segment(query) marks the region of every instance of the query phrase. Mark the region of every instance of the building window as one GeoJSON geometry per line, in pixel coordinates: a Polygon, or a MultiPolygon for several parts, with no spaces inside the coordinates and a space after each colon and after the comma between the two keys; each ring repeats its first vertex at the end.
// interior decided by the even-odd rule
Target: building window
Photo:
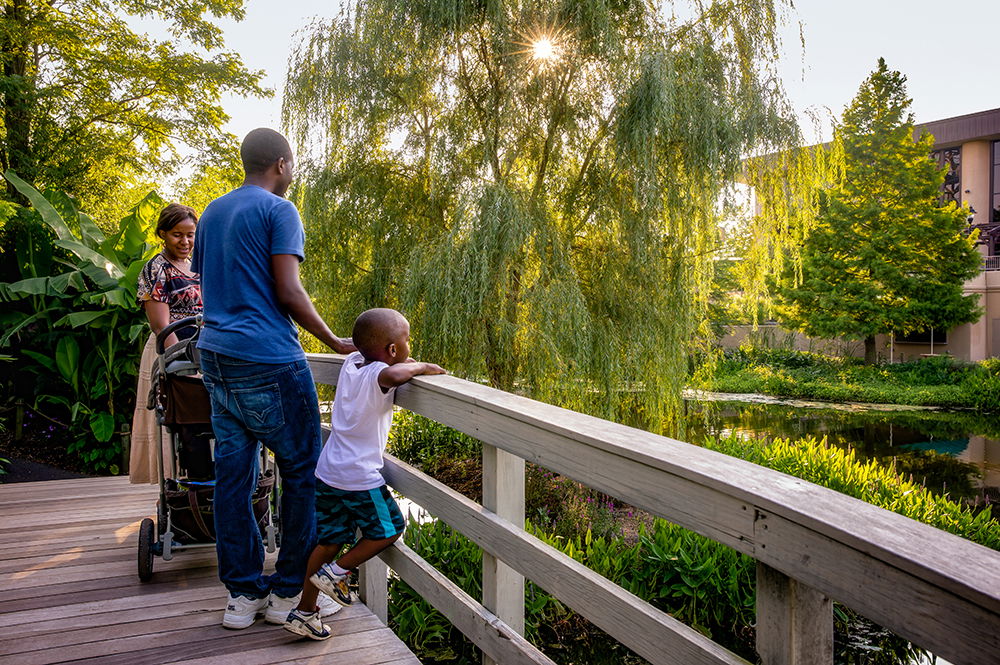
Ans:
{"type": "Polygon", "coordinates": [[[931,158],[941,167],[947,166],[942,192],[941,201],[943,205],[952,202],[961,205],[961,146],[932,151],[931,158]]]}
{"type": "Polygon", "coordinates": [[[930,344],[947,344],[947,330],[937,329],[932,329],[932,331],[922,331],[910,333],[905,335],[897,333],[894,337],[895,343],[930,344]]]}
{"type": "Polygon", "coordinates": [[[989,218],[992,223],[1000,223],[1000,140],[992,141],[991,178],[991,213],[989,218]]]}

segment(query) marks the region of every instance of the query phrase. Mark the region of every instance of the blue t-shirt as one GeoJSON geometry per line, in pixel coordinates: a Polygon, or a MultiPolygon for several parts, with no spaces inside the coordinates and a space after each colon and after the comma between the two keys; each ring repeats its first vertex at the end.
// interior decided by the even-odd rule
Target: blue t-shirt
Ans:
{"type": "Polygon", "coordinates": [[[304,230],[297,210],[291,202],[255,185],[245,185],[213,201],[204,210],[198,224],[191,271],[200,274],[204,311],[204,325],[198,347],[243,360],[264,363],[286,363],[305,358],[295,324],[277,300],[271,265],[271,255],[290,254],[304,260],[304,230]]]}

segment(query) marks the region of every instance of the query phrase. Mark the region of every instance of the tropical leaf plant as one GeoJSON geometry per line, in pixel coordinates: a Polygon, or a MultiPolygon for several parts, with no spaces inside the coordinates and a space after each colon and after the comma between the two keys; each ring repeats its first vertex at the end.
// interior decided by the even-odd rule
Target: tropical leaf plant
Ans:
{"type": "Polygon", "coordinates": [[[120,436],[131,417],[141,337],[148,329],[144,317],[135,305],[137,276],[143,265],[156,251],[153,228],[158,211],[165,203],[155,192],[148,193],[118,225],[113,233],[106,235],[90,217],[77,209],[74,199],[59,191],[40,192],[9,170],[3,175],[32,206],[15,212],[16,222],[5,224],[1,246],[14,255],[0,282],[0,326],[5,331],[0,339],[0,350],[8,351],[14,360],[2,366],[7,399],[24,403],[69,429],[68,452],[78,454],[93,471],[119,472],[120,436]]]}

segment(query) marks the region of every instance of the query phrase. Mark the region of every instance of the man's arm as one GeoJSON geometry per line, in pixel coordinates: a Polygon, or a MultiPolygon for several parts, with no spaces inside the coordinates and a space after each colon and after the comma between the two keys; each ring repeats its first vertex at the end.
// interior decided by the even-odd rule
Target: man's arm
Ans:
{"type": "Polygon", "coordinates": [[[378,380],[379,386],[385,389],[396,387],[407,382],[415,376],[421,375],[446,374],[446,370],[433,363],[419,362],[410,359],[385,368],[379,373],[378,380]]]}
{"type": "Polygon", "coordinates": [[[271,255],[271,268],[275,283],[277,300],[294,321],[335,351],[342,354],[353,352],[357,349],[349,338],[341,338],[334,335],[315,309],[299,278],[299,257],[289,254],[271,255]]]}

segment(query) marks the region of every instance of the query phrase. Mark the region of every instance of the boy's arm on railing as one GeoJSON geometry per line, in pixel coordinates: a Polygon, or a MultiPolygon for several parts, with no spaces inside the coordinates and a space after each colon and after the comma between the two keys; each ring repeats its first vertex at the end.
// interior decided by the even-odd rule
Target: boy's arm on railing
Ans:
{"type": "Polygon", "coordinates": [[[380,386],[387,389],[399,386],[409,381],[415,376],[422,375],[445,374],[446,370],[433,363],[419,362],[410,358],[403,362],[388,366],[379,373],[378,381],[380,386]]]}

